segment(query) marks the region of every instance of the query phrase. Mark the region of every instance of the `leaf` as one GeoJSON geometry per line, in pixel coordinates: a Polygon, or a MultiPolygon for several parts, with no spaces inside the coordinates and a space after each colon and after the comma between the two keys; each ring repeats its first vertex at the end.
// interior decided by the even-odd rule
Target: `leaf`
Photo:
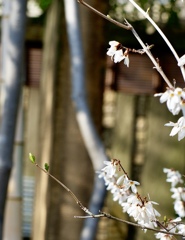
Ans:
{"type": "Polygon", "coordinates": [[[166,223],[168,219],[166,218],[168,217],[164,216],[164,222],[166,223]]]}
{"type": "Polygon", "coordinates": [[[46,171],[48,172],[49,168],[49,166],[46,162],[44,166],[46,171]]]}
{"type": "Polygon", "coordinates": [[[44,9],[44,11],[48,9],[52,2],[52,0],[39,0],[38,3],[39,1],[39,6],[40,6],[43,11],[44,9]]]}
{"type": "Polygon", "coordinates": [[[30,153],[29,154],[29,158],[32,163],[35,163],[36,159],[35,156],[30,153]]]}

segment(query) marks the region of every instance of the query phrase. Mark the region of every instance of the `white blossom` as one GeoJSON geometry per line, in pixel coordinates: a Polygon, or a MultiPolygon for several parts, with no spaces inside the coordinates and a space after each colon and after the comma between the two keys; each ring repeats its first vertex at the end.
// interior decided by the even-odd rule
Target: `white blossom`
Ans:
{"type": "MultiPolygon", "coordinates": [[[[178,224],[177,223],[181,221],[181,219],[179,216],[178,218],[171,220],[168,222],[166,227],[167,231],[166,233],[162,233],[160,232],[155,234],[156,238],[162,240],[169,240],[174,239],[174,236],[169,233],[177,233],[178,231],[178,227],[177,229],[178,224]]],[[[164,229],[160,229],[163,230],[164,232],[164,229]]]]}
{"type": "Polygon", "coordinates": [[[104,162],[106,165],[101,171],[99,175],[100,178],[104,178],[107,189],[108,190],[113,194],[113,200],[118,202],[122,207],[123,208],[123,212],[127,212],[127,214],[131,217],[133,217],[135,221],[139,224],[144,227],[148,227],[155,228],[157,227],[157,219],[160,215],[159,213],[153,206],[153,205],[158,203],[156,203],[152,201],[148,201],[147,198],[141,198],[137,191],[137,187],[136,186],[140,184],[139,182],[131,180],[128,176],[124,170],[122,175],[119,177],[117,177],[116,170],[119,169],[119,161],[115,159],[114,158],[111,162],[107,161],[104,162]]]}
{"type": "Polygon", "coordinates": [[[184,202],[180,200],[176,200],[174,203],[174,209],[177,214],[181,217],[183,217],[181,218],[185,217],[185,215],[184,202]]]}
{"type": "Polygon", "coordinates": [[[173,235],[171,235],[167,233],[165,234],[166,233],[162,233],[158,232],[160,233],[155,234],[156,238],[162,240],[172,240],[173,239],[173,235]]]}
{"type": "Polygon", "coordinates": [[[183,235],[184,237],[185,235],[185,224],[179,224],[177,225],[178,233],[183,235]]]}
{"type": "Polygon", "coordinates": [[[185,65],[185,55],[184,55],[179,59],[178,64],[179,68],[180,67],[184,65],[185,65]]]}
{"type": "Polygon", "coordinates": [[[124,64],[128,67],[129,67],[129,55],[126,55],[124,60],[124,64]]]}
{"type": "Polygon", "coordinates": [[[124,190],[124,189],[117,188],[117,189],[113,194],[113,199],[114,201],[118,201],[118,202],[120,205],[125,202],[126,202],[128,197],[129,197],[130,193],[129,192],[124,190]]]}
{"type": "Polygon", "coordinates": [[[107,166],[103,168],[102,171],[106,173],[110,178],[113,177],[116,171],[116,164],[115,166],[114,162],[110,161],[104,161],[104,164],[107,166]]]}
{"type": "Polygon", "coordinates": [[[136,206],[134,205],[140,205],[142,204],[140,200],[138,199],[137,195],[133,194],[132,194],[127,198],[127,202],[125,202],[121,204],[123,208],[123,212],[127,212],[129,215],[130,211],[131,210],[129,210],[132,205],[136,206]]]}
{"type": "Polygon", "coordinates": [[[129,180],[127,176],[125,174],[123,175],[122,176],[118,178],[117,183],[117,184],[121,184],[122,180],[123,182],[123,183],[122,187],[126,190],[131,189],[131,190],[133,193],[137,193],[137,189],[136,185],[140,185],[140,183],[136,181],[129,180]]]}
{"type": "Polygon", "coordinates": [[[113,56],[113,59],[115,63],[121,62],[124,58],[125,60],[125,57],[123,53],[123,51],[124,50],[120,49],[116,51],[115,52],[113,56]]]}
{"type": "Polygon", "coordinates": [[[159,217],[160,215],[158,211],[153,208],[153,204],[157,204],[151,201],[143,200],[141,200],[137,195],[133,194],[127,198],[127,202],[123,203],[122,202],[123,211],[128,213],[129,216],[134,218],[135,221],[139,224],[146,227],[157,227],[156,221],[156,217],[159,217]]]}
{"type": "Polygon", "coordinates": [[[129,188],[131,188],[132,192],[136,194],[137,193],[137,189],[136,185],[140,185],[140,183],[136,181],[129,180],[128,183],[127,183],[129,188]]]}
{"type": "Polygon", "coordinates": [[[164,167],[163,172],[167,174],[167,180],[165,181],[170,182],[171,182],[172,189],[174,187],[179,183],[183,183],[182,176],[179,172],[172,169],[165,168],[164,167]]]}
{"type": "Polygon", "coordinates": [[[170,133],[170,136],[174,136],[174,135],[178,134],[178,141],[182,140],[185,136],[185,118],[183,115],[177,122],[177,123],[170,122],[164,125],[167,126],[173,127],[170,133]]]}
{"type": "Polygon", "coordinates": [[[185,188],[183,187],[177,187],[176,188],[177,184],[181,184],[184,183],[182,176],[179,172],[172,169],[170,169],[164,168],[163,170],[167,175],[167,182],[171,182],[171,186],[172,186],[170,190],[173,193],[171,197],[175,200],[173,204],[174,204],[174,209],[177,215],[181,217],[185,217],[185,208],[184,204],[185,200],[185,188]]]}
{"type": "Polygon", "coordinates": [[[118,185],[126,186],[124,188],[126,187],[127,183],[129,180],[126,174],[121,175],[118,179],[117,182],[118,185]]]}
{"type": "Polygon", "coordinates": [[[164,93],[160,93],[153,95],[156,97],[160,96],[160,102],[162,103],[166,102],[168,110],[174,115],[180,114],[179,113],[182,108],[182,102],[185,98],[185,93],[183,89],[178,87],[174,89],[172,89],[168,88],[164,93]]]}
{"type": "Polygon", "coordinates": [[[173,188],[169,189],[172,191],[170,192],[173,192],[172,196],[171,196],[173,199],[185,201],[185,188],[181,187],[176,187],[178,188],[173,188]]]}
{"type": "Polygon", "coordinates": [[[113,161],[104,161],[104,163],[106,166],[102,169],[100,170],[102,171],[98,171],[96,172],[100,175],[98,175],[99,178],[103,178],[108,189],[111,189],[111,185],[113,186],[115,183],[115,179],[117,175],[116,174],[116,166],[113,161]]]}
{"type": "Polygon", "coordinates": [[[119,42],[115,41],[110,41],[109,44],[111,47],[108,49],[107,54],[107,55],[112,57],[111,58],[115,63],[122,62],[120,61],[124,60],[124,64],[128,67],[129,67],[129,58],[128,51],[126,50],[124,51],[122,46],[119,42]]]}
{"type": "Polygon", "coordinates": [[[109,44],[111,47],[108,49],[107,54],[109,56],[113,57],[118,48],[118,45],[119,47],[120,43],[116,41],[110,41],[109,44]]]}

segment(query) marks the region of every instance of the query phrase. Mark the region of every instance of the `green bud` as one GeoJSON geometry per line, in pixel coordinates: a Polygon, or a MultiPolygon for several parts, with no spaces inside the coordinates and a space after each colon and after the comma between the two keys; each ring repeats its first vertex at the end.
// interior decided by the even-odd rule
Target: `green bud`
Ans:
{"type": "Polygon", "coordinates": [[[168,217],[164,216],[164,222],[166,223],[168,219],[166,218],[168,217]]]}
{"type": "Polygon", "coordinates": [[[49,168],[49,166],[46,162],[44,166],[46,171],[48,172],[49,168]]]}
{"type": "Polygon", "coordinates": [[[35,156],[30,153],[29,154],[29,158],[32,163],[35,163],[35,159],[36,161],[35,156]]]}

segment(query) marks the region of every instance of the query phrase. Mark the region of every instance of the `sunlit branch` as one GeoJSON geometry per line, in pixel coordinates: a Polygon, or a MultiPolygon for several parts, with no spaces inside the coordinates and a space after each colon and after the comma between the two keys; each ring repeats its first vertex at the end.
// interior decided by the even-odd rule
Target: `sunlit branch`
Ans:
{"type": "Polygon", "coordinates": [[[126,22],[129,27],[130,25],[130,29],[135,37],[143,48],[145,52],[148,56],[154,65],[156,70],[157,70],[162,77],[166,83],[170,88],[173,88],[173,85],[172,85],[167,77],[163,71],[161,67],[152,54],[149,48],[144,43],[141,39],[136,31],[129,22],[125,19],[126,22]]]}
{"type": "MultiPolygon", "coordinates": [[[[159,27],[158,26],[149,15],[147,11],[146,13],[134,0],[129,0],[130,3],[141,13],[142,13],[145,18],[151,23],[161,36],[168,46],[172,52],[178,63],[179,60],[179,57],[174,48],[170,42],[159,27]]],[[[181,71],[184,79],[185,81],[185,71],[184,66],[180,66],[181,71]]]]}
{"type": "MultiPolygon", "coordinates": [[[[101,212],[100,210],[100,214],[93,215],[93,218],[100,218],[104,217],[107,218],[123,223],[131,225],[135,227],[141,228],[143,230],[147,230],[152,231],[158,233],[158,232],[171,235],[176,236],[182,237],[182,234],[174,233],[172,233],[170,232],[171,228],[170,230],[166,229],[167,230],[156,229],[148,227],[143,226],[139,224],[135,223],[119,218],[116,217],[108,213],[104,212],[101,212]]],[[[75,218],[92,218],[92,216],[75,216],[75,218]]],[[[161,227],[164,228],[164,227],[161,223],[161,227]]],[[[182,222],[181,224],[183,224],[182,222]]],[[[177,224],[178,226],[178,223],[177,224]]]]}
{"type": "MultiPolygon", "coordinates": [[[[118,26],[125,29],[130,30],[131,30],[133,34],[136,38],[143,48],[145,52],[148,56],[154,65],[156,67],[154,67],[159,73],[162,77],[168,86],[168,87],[173,88],[173,85],[172,85],[167,77],[160,66],[159,67],[159,63],[156,60],[151,53],[149,47],[145,45],[141,39],[138,34],[130,23],[129,24],[127,20],[125,20],[126,24],[122,24],[103,14],[94,8],[92,7],[83,0],[77,0],[79,3],[85,6],[94,12],[98,15],[113,23],[118,26]]],[[[178,58],[177,54],[176,55],[178,58]]]]}
{"type": "Polygon", "coordinates": [[[98,15],[107,20],[118,26],[127,30],[130,30],[130,27],[117,21],[113,19],[109,16],[107,16],[103,14],[88,4],[86,2],[82,0],[77,0],[79,3],[85,6],[91,10],[98,15]]]}
{"type": "MultiPolygon", "coordinates": [[[[136,227],[140,228],[143,230],[148,230],[156,232],[158,232],[175,236],[179,236],[181,237],[184,235],[176,233],[171,233],[170,230],[172,229],[167,229],[162,223],[156,220],[157,225],[160,226],[160,229],[157,229],[148,227],[122,219],[116,217],[111,215],[111,214],[100,211],[100,214],[94,214],[86,208],[72,191],[64,184],[47,171],[49,170],[49,167],[46,163],[45,165],[45,169],[38,164],[36,163],[35,158],[34,156],[30,154],[30,161],[38,168],[50,177],[55,181],[68,192],[78,205],[87,215],[85,216],[73,216],[76,218],[84,218],[82,219],[89,218],[100,218],[104,217],[107,218],[123,223],[135,226],[136,227]],[[162,227],[164,230],[161,229],[162,227]]],[[[185,224],[181,222],[176,222],[178,223],[173,223],[177,225],[180,224],[185,224]]],[[[117,161],[118,161],[119,166],[122,168],[122,167],[118,160],[114,159],[117,161]]]]}
{"type": "Polygon", "coordinates": [[[81,202],[71,190],[64,184],[56,178],[46,170],[40,166],[40,165],[35,162],[34,163],[37,168],[38,168],[54,180],[67,191],[79,206],[83,211],[93,217],[95,216],[81,203],[81,202]]]}

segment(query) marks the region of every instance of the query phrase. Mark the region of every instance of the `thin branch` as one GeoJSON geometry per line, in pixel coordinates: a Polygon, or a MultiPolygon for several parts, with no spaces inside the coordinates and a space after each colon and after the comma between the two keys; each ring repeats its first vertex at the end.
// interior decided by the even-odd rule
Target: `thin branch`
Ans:
{"type": "Polygon", "coordinates": [[[64,184],[56,178],[46,170],[40,166],[40,165],[35,162],[34,163],[37,168],[38,168],[54,180],[67,191],[79,206],[83,211],[93,217],[94,215],[86,208],[72,191],[64,184]]]}
{"type": "MultiPolygon", "coordinates": [[[[89,215],[85,216],[74,216],[74,218],[84,218],[82,219],[89,218],[99,218],[104,217],[123,223],[135,226],[136,227],[140,228],[143,230],[148,230],[156,232],[158,232],[175,236],[179,236],[181,237],[184,235],[176,233],[171,233],[170,231],[171,229],[162,230],[160,229],[156,229],[140,225],[140,224],[135,223],[122,219],[115,217],[108,213],[100,211],[100,214],[94,214],[87,209],[81,202],[73,192],[64,184],[48,172],[49,167],[46,163],[47,167],[45,166],[46,169],[42,168],[40,165],[35,162],[35,157],[31,155],[30,159],[33,164],[42,171],[50,177],[66,190],[72,197],[82,210],[87,214],[89,215]]],[[[163,227],[163,224],[158,221],[156,221],[157,224],[163,227]]],[[[176,223],[177,225],[180,224],[185,224],[183,223],[176,223]]]]}
{"type": "MultiPolygon", "coordinates": [[[[171,228],[170,230],[166,229],[167,230],[156,229],[140,225],[140,224],[135,223],[122,219],[116,217],[108,213],[104,212],[101,212],[100,210],[100,214],[93,215],[93,218],[99,218],[103,217],[117,221],[123,223],[137,227],[143,229],[141,230],[146,230],[153,231],[157,233],[159,232],[162,233],[171,235],[176,236],[182,237],[184,235],[176,233],[172,233],[170,232],[171,228]]],[[[80,219],[88,218],[92,218],[92,216],[73,216],[76,218],[82,218],[80,219]]],[[[183,224],[185,223],[180,223],[183,224]]],[[[163,226],[162,223],[161,225],[163,226]]]]}
{"type": "Polygon", "coordinates": [[[130,25],[130,29],[135,37],[138,41],[144,50],[145,52],[148,56],[154,65],[156,70],[157,70],[162,77],[166,83],[170,88],[173,88],[173,85],[172,85],[167,77],[163,71],[161,67],[152,54],[149,48],[144,43],[141,39],[137,32],[136,31],[130,23],[125,19],[126,22],[129,27],[130,25]]]}
{"type": "Polygon", "coordinates": [[[103,14],[88,4],[84,1],[82,0],[78,0],[76,1],[85,6],[91,10],[98,15],[107,20],[118,26],[127,30],[130,30],[130,27],[117,21],[113,19],[109,16],[107,16],[103,14]]]}
{"type": "MultiPolygon", "coordinates": [[[[92,7],[83,0],[77,0],[79,3],[85,6],[94,12],[98,15],[113,23],[118,26],[127,30],[131,30],[133,34],[136,38],[140,44],[143,48],[146,53],[154,65],[156,70],[157,70],[164,80],[168,86],[169,88],[173,88],[173,85],[172,85],[167,77],[160,66],[159,65],[159,64],[153,56],[150,51],[150,48],[143,43],[143,42],[136,31],[130,23],[125,19],[126,25],[124,24],[122,24],[103,14],[94,8],[92,7]]],[[[178,58],[177,54],[176,55],[178,58]]]]}
{"type": "Polygon", "coordinates": [[[118,221],[124,223],[135,226],[136,227],[141,228],[143,230],[148,230],[153,231],[158,233],[158,232],[166,234],[169,234],[175,236],[181,236],[182,238],[182,234],[175,233],[171,233],[168,231],[171,231],[167,229],[167,230],[156,229],[140,225],[140,224],[135,223],[122,219],[116,217],[111,215],[112,214],[104,213],[106,212],[101,212],[102,215],[107,218],[118,221]]]}
{"type": "MultiPolygon", "coordinates": [[[[159,27],[158,26],[149,15],[147,11],[146,13],[134,0],[129,0],[130,3],[141,13],[142,13],[145,18],[151,23],[161,36],[168,46],[172,52],[178,63],[179,60],[179,57],[174,48],[170,42],[159,27]]],[[[180,66],[180,68],[185,82],[185,71],[184,66],[180,66]]]]}

